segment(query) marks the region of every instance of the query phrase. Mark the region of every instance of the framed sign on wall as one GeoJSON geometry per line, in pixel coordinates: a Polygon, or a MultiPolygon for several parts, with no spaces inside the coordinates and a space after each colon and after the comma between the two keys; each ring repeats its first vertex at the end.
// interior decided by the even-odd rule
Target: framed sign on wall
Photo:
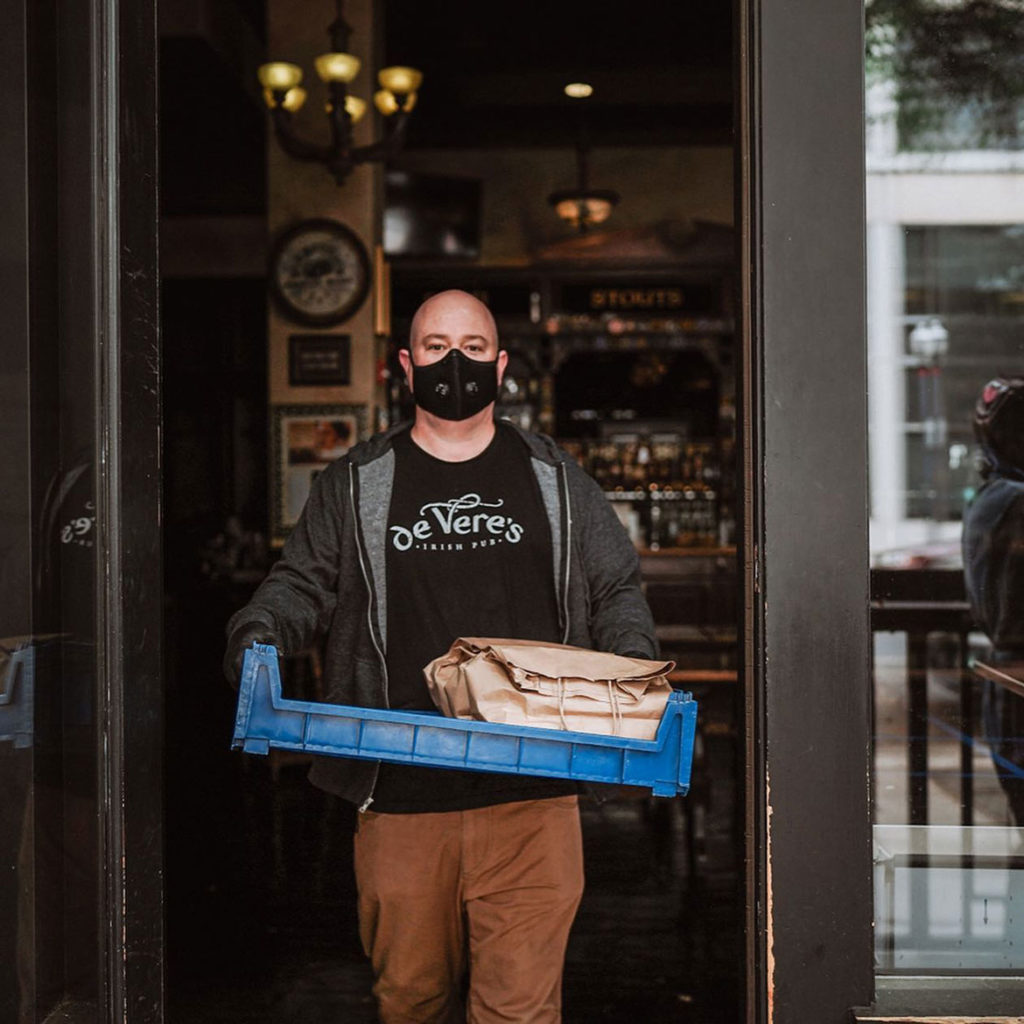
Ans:
{"type": "Polygon", "coordinates": [[[351,382],[350,359],[351,338],[348,334],[315,335],[294,334],[289,336],[289,387],[303,387],[348,386],[351,382]]]}
{"type": "Polygon", "coordinates": [[[366,435],[366,409],[364,405],[285,405],[273,407],[271,447],[272,455],[272,490],[271,541],[274,546],[282,545],[297,521],[308,497],[314,478],[366,435]]]}

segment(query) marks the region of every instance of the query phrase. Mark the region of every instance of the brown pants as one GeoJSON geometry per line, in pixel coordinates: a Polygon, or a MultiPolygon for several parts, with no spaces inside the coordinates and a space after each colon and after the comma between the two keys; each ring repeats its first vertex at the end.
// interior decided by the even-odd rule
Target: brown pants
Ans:
{"type": "Polygon", "coordinates": [[[510,803],[460,812],[413,814],[361,814],[354,842],[361,940],[373,966],[379,1015],[383,1024],[495,1024],[550,1024],[561,1020],[561,984],[567,937],[583,891],[582,845],[576,796],[510,803]],[[460,984],[469,966],[468,1007],[462,1008],[460,984]]]}

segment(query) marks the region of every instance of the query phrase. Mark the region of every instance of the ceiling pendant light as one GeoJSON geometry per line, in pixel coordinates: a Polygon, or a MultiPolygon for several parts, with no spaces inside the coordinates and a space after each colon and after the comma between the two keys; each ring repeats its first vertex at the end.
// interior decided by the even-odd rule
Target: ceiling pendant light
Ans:
{"type": "Polygon", "coordinates": [[[548,201],[559,217],[581,233],[585,233],[593,227],[606,221],[621,197],[613,190],[591,188],[589,184],[588,149],[581,139],[576,147],[578,177],[576,188],[555,191],[548,196],[548,201]]]}
{"type": "MultiPolygon", "coordinates": [[[[607,220],[620,197],[616,191],[591,188],[589,184],[589,147],[586,142],[584,123],[581,117],[576,144],[577,170],[577,184],[574,188],[555,191],[548,196],[548,201],[560,218],[582,234],[607,220]]],[[[565,95],[573,99],[588,99],[593,93],[593,88],[588,82],[576,81],[567,84],[564,88],[565,95]]]]}

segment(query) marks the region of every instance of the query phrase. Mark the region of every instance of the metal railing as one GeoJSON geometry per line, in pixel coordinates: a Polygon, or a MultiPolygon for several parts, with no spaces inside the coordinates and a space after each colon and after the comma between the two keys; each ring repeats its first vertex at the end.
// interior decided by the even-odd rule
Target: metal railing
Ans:
{"type": "Polygon", "coordinates": [[[886,632],[906,633],[907,639],[907,679],[906,730],[908,785],[908,820],[911,825],[929,824],[928,763],[930,714],[928,703],[929,637],[939,633],[957,639],[957,669],[959,676],[959,719],[957,732],[960,745],[960,816],[962,825],[974,824],[974,783],[973,758],[978,716],[975,678],[970,668],[968,636],[975,627],[966,594],[962,571],[958,569],[872,569],[871,574],[871,633],[886,632]]]}

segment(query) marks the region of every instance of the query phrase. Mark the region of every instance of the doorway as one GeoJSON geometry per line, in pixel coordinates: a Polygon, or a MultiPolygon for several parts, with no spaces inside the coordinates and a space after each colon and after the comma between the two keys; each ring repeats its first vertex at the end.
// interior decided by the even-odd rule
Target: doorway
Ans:
{"type": "MultiPolygon", "coordinates": [[[[163,0],[161,41],[164,325],[168,721],[167,850],[169,1019],[201,1021],[244,1005],[247,1020],[273,1020],[328,1005],[351,1020],[372,1019],[368,974],[356,937],[350,852],[353,811],[308,785],[302,761],[270,763],[229,753],[223,734],[232,696],[219,679],[223,622],[244,602],[278,552],[277,471],[271,466],[278,412],[364,403],[366,429],[409,414],[395,356],[416,305],[432,291],[459,286],[487,298],[513,360],[501,407],[522,426],[553,434],[598,478],[638,547],[665,654],[677,661],[678,683],[701,700],[700,761],[691,797],[671,802],[624,795],[584,805],[588,886],[569,950],[565,995],[566,1020],[673,1019],[739,1021],[743,1011],[742,705],[737,650],[736,288],[733,20],[727,5],[655,3],[611,37],[584,4],[570,2],[533,14],[515,3],[487,9],[456,3],[431,11],[404,4],[378,4],[380,63],[416,63],[425,77],[404,149],[375,180],[391,323],[386,337],[362,326],[358,316],[334,328],[375,349],[389,374],[385,387],[303,389],[265,375],[293,334],[306,333],[267,298],[266,263],[277,237],[302,218],[327,214],[346,223],[346,193],[322,170],[289,163],[277,150],[254,80],[256,63],[325,39],[333,3],[306,3],[298,33],[272,7],[217,0],[220,18],[197,28],[163,0]],[[620,194],[608,221],[583,234],[562,220],[547,198],[577,184],[582,152],[591,184],[620,194]],[[218,238],[224,258],[197,272],[196,245],[218,238]],[[243,243],[260,219],[271,228],[259,261],[243,243]],[[442,193],[459,238],[431,230],[442,193]],[[590,80],[594,95],[578,101],[563,90],[575,78],[590,80]],[[202,176],[195,175],[195,153],[211,154],[202,176]],[[263,135],[272,151],[268,169],[261,172],[263,135]]],[[[316,694],[315,665],[303,657],[286,665],[294,693],[316,694]]],[[[355,48],[367,29],[358,6],[347,5],[355,48]]],[[[325,129],[312,115],[306,133],[325,129]]]]}

